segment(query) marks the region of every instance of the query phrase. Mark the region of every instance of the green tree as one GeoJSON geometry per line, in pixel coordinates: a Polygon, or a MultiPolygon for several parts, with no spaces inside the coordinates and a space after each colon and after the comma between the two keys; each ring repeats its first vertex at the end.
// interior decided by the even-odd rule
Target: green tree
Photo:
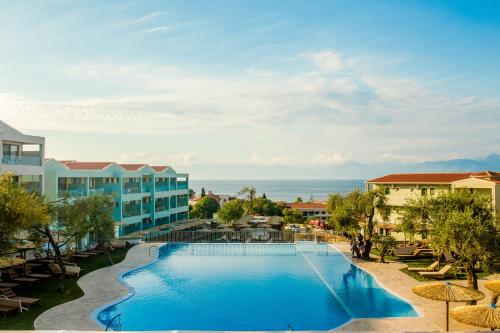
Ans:
{"type": "Polygon", "coordinates": [[[500,250],[499,243],[500,235],[498,223],[495,219],[490,197],[464,189],[457,189],[453,191],[441,193],[436,197],[425,201],[428,208],[430,219],[432,223],[432,245],[437,249],[456,253],[460,262],[464,264],[466,268],[468,284],[470,288],[478,289],[476,267],[479,262],[485,270],[491,269],[492,262],[499,257],[500,250]]]}
{"type": "Polygon", "coordinates": [[[192,199],[195,195],[196,194],[194,190],[193,189],[189,189],[188,195],[189,199],[192,199]]]}
{"type": "Polygon", "coordinates": [[[295,203],[302,203],[303,201],[302,197],[297,197],[295,201],[295,203]]]}
{"type": "Polygon", "coordinates": [[[214,213],[216,213],[220,206],[218,202],[213,198],[208,196],[204,196],[194,205],[192,210],[190,216],[195,218],[208,219],[213,218],[214,213]]]}
{"type": "Polygon", "coordinates": [[[276,201],[278,202],[274,202],[275,206],[275,215],[279,216],[283,216],[283,212],[286,207],[287,209],[287,203],[283,201],[276,201]]]}
{"type": "Polygon", "coordinates": [[[205,189],[203,186],[201,189],[201,193],[200,197],[202,198],[206,196],[205,189]]]}
{"type": "Polygon", "coordinates": [[[377,243],[380,248],[379,262],[381,263],[385,263],[385,256],[389,250],[394,248],[397,244],[395,238],[391,236],[386,236],[376,235],[373,240],[376,245],[377,243]]]}
{"type": "Polygon", "coordinates": [[[244,212],[243,204],[241,200],[237,199],[236,200],[232,200],[227,202],[218,210],[217,215],[218,218],[227,223],[231,223],[231,224],[235,221],[240,219],[243,216],[244,212]]]}
{"type": "Polygon", "coordinates": [[[406,239],[408,236],[410,243],[414,237],[416,230],[416,225],[414,217],[411,215],[401,215],[398,226],[403,233],[404,235],[404,241],[406,245],[406,239]]]}
{"type": "Polygon", "coordinates": [[[363,204],[364,200],[364,194],[358,190],[356,190],[343,197],[339,194],[334,194],[330,196],[327,202],[327,210],[330,214],[330,223],[334,229],[352,234],[357,234],[360,228],[359,222],[362,221],[364,214],[364,208],[363,204]]]}
{"type": "Polygon", "coordinates": [[[86,199],[87,212],[88,216],[87,222],[88,224],[87,231],[92,234],[93,238],[96,240],[98,247],[104,251],[104,254],[109,265],[112,265],[113,263],[107,244],[114,238],[114,218],[113,220],[114,201],[112,196],[103,194],[96,195],[92,195],[86,199]]]}
{"type": "Polygon", "coordinates": [[[365,236],[367,239],[371,239],[373,235],[374,227],[374,219],[376,212],[381,216],[382,220],[387,220],[390,215],[391,211],[390,207],[387,203],[387,199],[384,188],[378,188],[363,193],[363,197],[362,204],[363,214],[366,219],[366,231],[365,236]]]}
{"type": "Polygon", "coordinates": [[[275,203],[267,198],[261,197],[259,198],[254,199],[252,210],[253,213],[256,214],[267,216],[273,216],[278,214],[277,208],[275,203]]]}
{"type": "Polygon", "coordinates": [[[266,195],[267,194],[263,193],[262,198],[267,199],[266,195]]]}
{"type": "Polygon", "coordinates": [[[248,215],[253,213],[252,208],[253,210],[253,205],[256,193],[256,191],[255,187],[249,186],[245,186],[240,190],[238,194],[240,195],[244,195],[246,194],[248,198],[247,212],[245,213],[248,215]]]}
{"type": "Polygon", "coordinates": [[[5,174],[0,176],[0,255],[4,255],[13,250],[15,237],[22,230],[28,227],[33,221],[37,221],[41,224],[45,225],[49,225],[51,221],[51,217],[48,204],[37,194],[28,192],[23,188],[14,183],[13,178],[11,174],[5,174]]]}
{"type": "Polygon", "coordinates": [[[296,209],[285,208],[283,211],[283,222],[286,224],[301,224],[305,222],[305,218],[304,218],[302,213],[300,210],[296,209]]]}
{"type": "Polygon", "coordinates": [[[33,219],[27,229],[30,231],[32,239],[37,240],[46,239],[54,250],[54,254],[62,272],[59,278],[58,290],[64,293],[64,285],[63,281],[66,271],[62,254],[61,249],[69,245],[74,243],[78,245],[79,241],[88,233],[87,212],[86,197],[71,199],[65,198],[53,203],[47,203],[52,216],[53,223],[33,219]],[[65,239],[59,243],[59,238],[65,239]]]}

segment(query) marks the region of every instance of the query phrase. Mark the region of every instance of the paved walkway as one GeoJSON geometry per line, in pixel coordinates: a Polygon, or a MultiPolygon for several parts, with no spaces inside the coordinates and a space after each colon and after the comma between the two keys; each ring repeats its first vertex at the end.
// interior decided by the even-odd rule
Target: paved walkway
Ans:
{"type": "MultiPolygon", "coordinates": [[[[407,265],[397,262],[392,262],[383,264],[375,262],[370,262],[354,258],[351,260],[359,267],[365,270],[375,277],[382,286],[411,303],[416,310],[421,314],[421,317],[413,318],[361,319],[355,319],[348,324],[340,328],[341,331],[381,331],[385,332],[390,331],[396,332],[409,331],[445,331],[445,302],[434,301],[423,298],[416,295],[412,292],[412,287],[426,282],[419,282],[399,270],[403,268],[407,265]]],[[[477,327],[465,325],[459,323],[450,318],[450,331],[478,331],[477,327]]],[[[488,303],[491,299],[491,292],[482,286],[483,281],[479,280],[479,284],[480,290],[485,293],[486,298],[478,303],[488,303]]],[[[344,243],[334,245],[340,250],[350,259],[351,255],[349,248],[349,244],[344,243]]],[[[462,305],[465,303],[450,303],[450,308],[462,305]]],[[[466,286],[466,281],[453,281],[454,283],[466,286]]]]}
{"type": "Polygon", "coordinates": [[[126,257],[121,263],[108,267],[100,269],[85,275],[78,280],[78,284],[84,292],[84,296],[76,300],[52,308],[41,314],[35,321],[35,330],[76,330],[103,331],[91,317],[93,311],[104,304],[113,302],[115,300],[128,295],[129,291],[127,287],[117,281],[117,276],[122,273],[146,264],[152,261],[153,257],[149,255],[149,248],[154,245],[159,246],[164,244],[146,243],[142,243],[131,248],[128,252],[126,257]]]}
{"type": "MultiPolygon", "coordinates": [[[[84,292],[84,296],[76,300],[55,307],[41,314],[35,321],[35,329],[40,330],[70,330],[103,331],[91,317],[94,310],[104,304],[109,303],[128,294],[129,290],[115,279],[118,274],[146,264],[153,259],[148,253],[150,247],[154,245],[158,246],[163,244],[143,243],[130,249],[124,261],[116,265],[98,270],[84,276],[77,282],[84,292]]],[[[337,330],[344,331],[373,331],[390,332],[443,331],[445,322],[445,304],[419,297],[412,293],[411,288],[421,283],[398,270],[406,266],[395,262],[383,264],[356,259],[352,259],[355,264],[372,274],[383,286],[411,303],[422,316],[417,318],[358,319],[353,320],[337,330]]],[[[477,328],[460,324],[450,319],[450,329],[454,331],[477,331],[477,328]]],[[[348,244],[341,243],[334,245],[350,259],[348,244]]],[[[481,303],[487,303],[491,298],[491,293],[482,286],[482,281],[480,281],[480,290],[486,294],[486,298],[481,303]]],[[[457,283],[465,285],[465,281],[457,281],[457,283]]],[[[451,303],[451,307],[463,305],[451,303]]]]}

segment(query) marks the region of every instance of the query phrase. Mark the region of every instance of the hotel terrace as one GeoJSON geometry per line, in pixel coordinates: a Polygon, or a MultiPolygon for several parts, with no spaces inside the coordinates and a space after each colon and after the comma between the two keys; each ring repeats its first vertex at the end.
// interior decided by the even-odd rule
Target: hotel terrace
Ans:
{"type": "Polygon", "coordinates": [[[178,173],[169,166],[150,166],[146,164],[120,164],[113,162],[93,162],[59,161],[49,158],[45,163],[45,194],[49,199],[54,201],[66,196],[71,197],[86,196],[99,193],[112,194],[115,202],[113,217],[116,222],[115,233],[117,237],[125,236],[131,233],[171,223],[188,219],[188,174],[178,173]]]}
{"type": "Polygon", "coordinates": [[[381,234],[390,234],[398,239],[403,237],[402,233],[397,231],[400,215],[397,208],[402,207],[408,198],[418,198],[424,196],[436,196],[439,192],[464,188],[479,192],[490,197],[492,201],[492,206],[497,217],[500,218],[500,172],[485,171],[483,172],[453,173],[437,173],[391,174],[381,177],[369,180],[365,182],[365,189],[369,190],[377,188],[383,188],[388,199],[388,204],[393,208],[390,217],[388,221],[383,221],[379,215],[377,216],[378,230],[381,234]]]}

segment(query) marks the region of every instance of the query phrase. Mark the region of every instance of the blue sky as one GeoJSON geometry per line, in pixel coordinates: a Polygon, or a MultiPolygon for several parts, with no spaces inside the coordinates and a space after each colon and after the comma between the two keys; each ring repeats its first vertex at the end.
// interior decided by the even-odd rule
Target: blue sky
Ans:
{"type": "MultiPolygon", "coordinates": [[[[63,159],[108,160],[170,164],[179,170],[192,172],[195,178],[245,178],[252,169],[256,179],[263,168],[293,167],[297,170],[332,170],[331,178],[349,177],[348,172],[334,174],[335,167],[352,163],[409,163],[465,157],[479,157],[498,152],[500,136],[500,2],[496,1],[227,1],[0,1],[0,118],[25,132],[47,136],[47,156],[63,159]]],[[[267,177],[281,178],[279,172],[272,172],[267,177]]]]}

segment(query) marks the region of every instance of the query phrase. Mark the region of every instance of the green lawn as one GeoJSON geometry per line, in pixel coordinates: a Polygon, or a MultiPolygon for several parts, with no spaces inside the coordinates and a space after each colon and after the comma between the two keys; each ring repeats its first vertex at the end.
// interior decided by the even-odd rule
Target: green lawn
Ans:
{"type": "MultiPolygon", "coordinates": [[[[34,321],[38,315],[51,308],[60,304],[74,300],[82,296],[83,292],[76,283],[78,279],[72,278],[66,278],[64,282],[65,286],[65,294],[57,292],[58,280],[54,279],[29,287],[24,287],[15,291],[20,296],[32,297],[40,299],[40,303],[29,310],[22,313],[11,314],[4,318],[0,317],[0,330],[34,330],[34,321]]],[[[104,256],[101,255],[77,261],[76,263],[83,269],[81,276],[93,271],[108,266],[104,256]]],[[[128,249],[120,249],[112,251],[112,259],[115,264],[120,262],[124,259],[128,249]]]]}
{"type": "MultiPolygon", "coordinates": [[[[428,266],[436,260],[435,258],[431,257],[425,257],[414,259],[400,259],[395,256],[390,256],[386,255],[384,259],[403,263],[411,267],[424,267],[428,266]]],[[[427,281],[439,281],[432,278],[426,278],[422,276],[416,272],[410,272],[407,268],[403,268],[401,271],[415,279],[415,280],[424,282],[427,281]]],[[[449,278],[461,280],[466,280],[466,275],[464,271],[460,271],[455,272],[453,268],[450,272],[449,278]]],[[[480,272],[482,273],[478,273],[478,279],[489,275],[490,273],[480,272]]],[[[380,251],[376,249],[372,249],[372,253],[379,255],[380,251]]],[[[444,266],[445,262],[441,262],[440,269],[444,266]]]]}

